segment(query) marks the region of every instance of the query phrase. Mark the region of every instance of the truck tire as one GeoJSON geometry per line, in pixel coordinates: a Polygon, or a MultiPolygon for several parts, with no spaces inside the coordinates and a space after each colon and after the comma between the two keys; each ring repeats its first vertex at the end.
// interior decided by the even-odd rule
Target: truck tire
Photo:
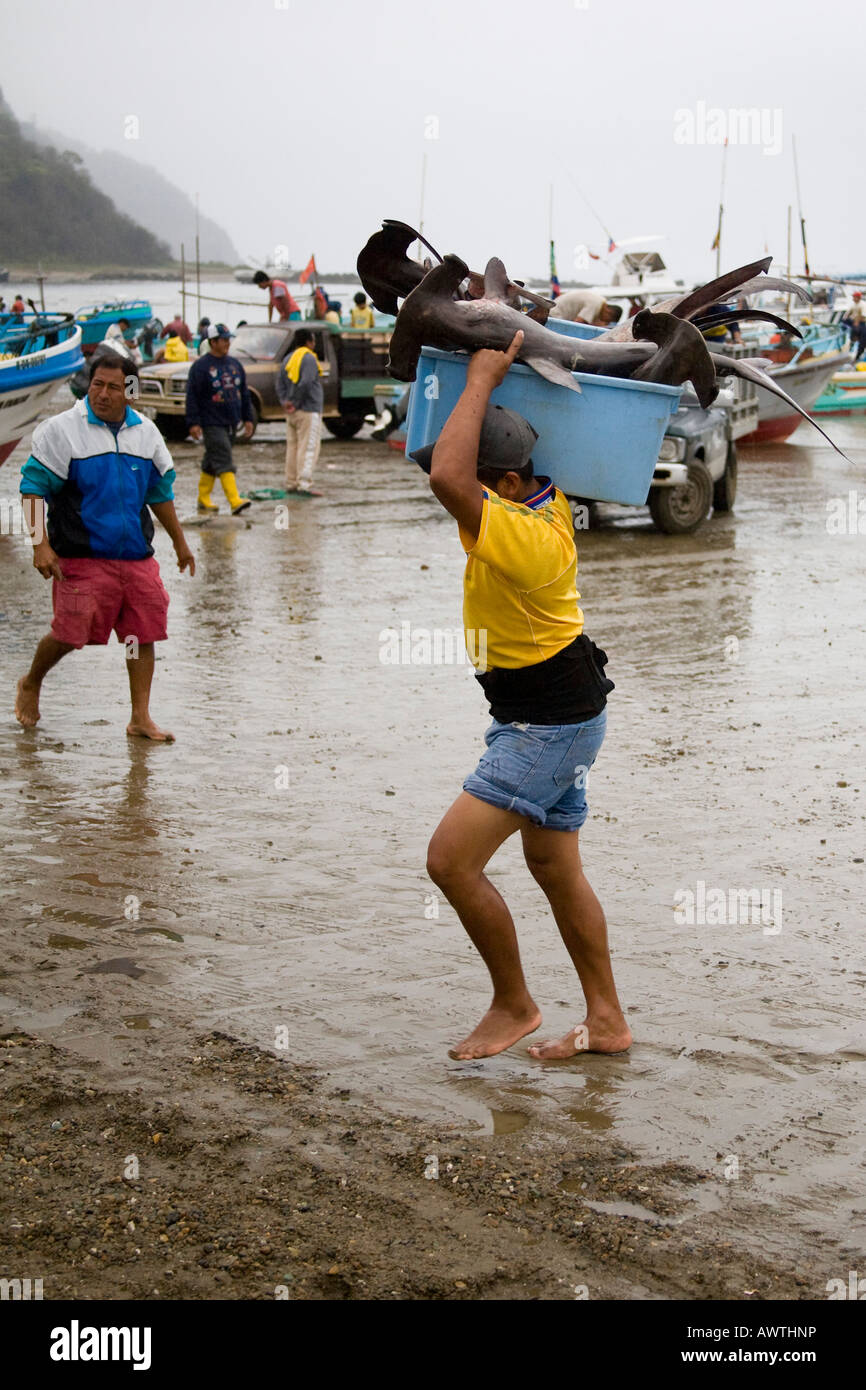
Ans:
{"type": "Polygon", "coordinates": [[[154,422],[165,439],[176,442],[184,441],[188,434],[188,429],[185,416],[170,414],[162,412],[157,412],[154,417],[154,422]]]}
{"type": "Polygon", "coordinates": [[[707,516],[712,501],[713,487],[711,477],[704,463],[697,458],[688,463],[688,480],[686,484],[676,487],[651,488],[649,496],[649,508],[655,525],[666,534],[683,534],[693,531],[707,516]]]}
{"type": "Polygon", "coordinates": [[[335,417],[324,417],[323,422],[327,430],[336,438],[340,440],[347,440],[355,436],[363,426],[365,422],[363,416],[337,416],[335,417]]]}
{"type": "Polygon", "coordinates": [[[737,472],[738,464],[735,444],[732,440],[728,446],[728,450],[724,473],[715,483],[713,487],[713,509],[720,512],[729,512],[733,509],[737,488],[737,472]]]}

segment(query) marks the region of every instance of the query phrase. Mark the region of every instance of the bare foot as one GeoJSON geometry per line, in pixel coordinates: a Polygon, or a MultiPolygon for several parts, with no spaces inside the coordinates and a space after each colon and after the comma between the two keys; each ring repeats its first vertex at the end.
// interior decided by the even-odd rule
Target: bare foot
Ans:
{"type": "Polygon", "coordinates": [[[632,1035],[624,1018],[621,1014],[619,1020],[612,1020],[608,1023],[583,1023],[573,1028],[560,1039],[543,1042],[528,1048],[529,1055],[540,1060],[554,1060],[567,1059],[583,1052],[614,1054],[627,1051],[632,1043],[632,1035]]]}
{"type": "Polygon", "coordinates": [[[130,722],[127,727],[126,733],[131,736],[140,736],[154,741],[171,742],[176,741],[173,733],[162,730],[155,724],[153,720],[148,717],[146,719],[130,722]]]}
{"type": "Polygon", "coordinates": [[[530,999],[525,1009],[516,1013],[499,1007],[491,1007],[473,1032],[461,1043],[449,1050],[449,1056],[457,1060],[467,1060],[493,1056],[510,1047],[523,1037],[535,1031],[541,1024],[542,1016],[530,999]]]}
{"type": "Polygon", "coordinates": [[[15,706],[15,715],[19,723],[25,727],[34,727],[40,718],[39,701],[40,686],[30,682],[28,677],[24,676],[18,681],[15,706]]]}

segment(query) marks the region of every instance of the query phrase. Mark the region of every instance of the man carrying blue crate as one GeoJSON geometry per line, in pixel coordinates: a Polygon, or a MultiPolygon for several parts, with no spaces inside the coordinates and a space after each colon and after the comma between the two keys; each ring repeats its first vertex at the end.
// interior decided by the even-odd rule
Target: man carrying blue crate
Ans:
{"type": "Polygon", "coordinates": [[[518,830],[528,868],[546,895],[566,947],[578,973],[586,1001],[586,1017],[559,1039],[529,1048],[530,1055],[543,1060],[568,1058],[582,1051],[615,1053],[627,1050],[632,1038],[614,986],[604,913],[582,870],[577,835],[587,816],[586,780],[606,733],[606,695],[614,686],[601,670],[608,659],[584,633],[576,581],[577,558],[569,502],[548,478],[534,477],[531,454],[538,435],[518,413],[488,402],[518,353],[524,335],[518,331],[507,352],[480,350],[470,358],[465,389],[436,441],[412,455],[429,474],[432,492],[457,522],[466,557],[463,615],[468,650],[494,719],[485,736],[487,750],[433,835],[428,852],[427,871],[452,905],[489,970],[493,985],[493,1003],[476,1028],[449,1055],[464,1060],[496,1055],[539,1027],[542,1016],[526,985],[512,915],[483,870],[496,850],[518,830]]]}

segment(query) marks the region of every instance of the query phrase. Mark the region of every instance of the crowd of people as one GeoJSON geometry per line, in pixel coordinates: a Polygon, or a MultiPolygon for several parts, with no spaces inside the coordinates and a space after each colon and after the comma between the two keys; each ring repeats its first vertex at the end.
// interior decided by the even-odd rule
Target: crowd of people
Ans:
{"type": "MultiPolygon", "coordinates": [[[[154,364],[192,362],[187,380],[186,417],[190,437],[204,448],[198,487],[198,510],[207,514],[220,510],[211,493],[218,478],[233,516],[250,507],[250,499],[241,495],[234,470],[233,443],[239,430],[249,437],[254,427],[255,417],[242,362],[230,352],[233,333],[225,323],[212,323],[209,317],[201,318],[194,335],[179,310],[162,328],[152,359],[154,364]]],[[[268,322],[299,322],[276,378],[276,392],[286,417],[285,489],[288,496],[304,499],[322,496],[312,483],[321,447],[324,396],[322,382],[323,369],[316,354],[314,334],[300,325],[301,311],[285,283],[258,270],[252,282],[268,293],[268,322]]],[[[142,365],[142,355],[127,319],[121,317],[108,327],[98,355],[104,361],[112,351],[129,358],[137,371],[142,365]]],[[[340,302],[332,300],[322,286],[313,288],[312,319],[342,323],[340,302]]],[[[348,326],[369,331],[375,327],[375,316],[364,292],[355,293],[348,326]]]]}

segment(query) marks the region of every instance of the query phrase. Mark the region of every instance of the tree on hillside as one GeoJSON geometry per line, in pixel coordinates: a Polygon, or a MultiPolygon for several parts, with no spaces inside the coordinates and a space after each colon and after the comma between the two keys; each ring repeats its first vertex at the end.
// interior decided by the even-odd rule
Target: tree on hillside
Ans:
{"type": "Polygon", "coordinates": [[[0,97],[0,257],[6,261],[62,261],[74,265],[159,266],[172,260],[168,246],[119,211],[111,200],[94,187],[77,153],[37,145],[23,137],[17,121],[0,97]]]}

